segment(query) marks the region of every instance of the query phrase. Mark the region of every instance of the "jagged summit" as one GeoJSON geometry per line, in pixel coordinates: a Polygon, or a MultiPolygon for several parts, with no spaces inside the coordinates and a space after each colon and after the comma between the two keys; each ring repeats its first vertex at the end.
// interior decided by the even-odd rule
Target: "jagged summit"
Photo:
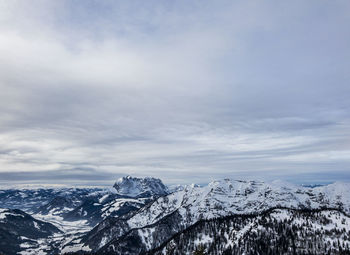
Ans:
{"type": "Polygon", "coordinates": [[[117,193],[124,196],[135,197],[139,197],[160,196],[167,195],[169,192],[167,186],[165,186],[161,180],[156,178],[150,177],[141,178],[133,177],[128,175],[117,180],[113,187],[116,189],[117,193]]]}

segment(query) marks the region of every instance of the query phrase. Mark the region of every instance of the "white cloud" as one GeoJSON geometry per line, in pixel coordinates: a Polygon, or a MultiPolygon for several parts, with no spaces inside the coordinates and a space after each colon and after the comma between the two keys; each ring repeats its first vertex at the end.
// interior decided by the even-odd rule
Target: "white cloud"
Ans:
{"type": "Polygon", "coordinates": [[[86,169],[87,176],[93,169],[99,174],[131,173],[141,175],[155,174],[166,179],[196,179],[196,175],[203,174],[202,179],[208,179],[211,174],[221,177],[236,173],[245,174],[268,171],[281,175],[321,168],[325,171],[332,169],[318,161],[323,158],[347,170],[349,144],[342,142],[349,139],[348,127],[350,107],[347,97],[349,93],[348,53],[349,36],[346,12],[350,7],[346,4],[331,5],[317,2],[301,2],[268,4],[260,2],[206,2],[144,3],[135,1],[102,3],[91,1],[76,5],[69,1],[52,2],[42,1],[3,1],[0,7],[0,173],[48,171],[48,177],[56,171],[76,171],[86,169]]]}

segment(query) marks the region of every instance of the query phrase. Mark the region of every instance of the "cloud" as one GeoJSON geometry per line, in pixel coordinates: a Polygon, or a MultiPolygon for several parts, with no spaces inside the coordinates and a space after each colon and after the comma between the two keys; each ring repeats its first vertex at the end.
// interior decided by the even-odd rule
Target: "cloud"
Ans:
{"type": "Polygon", "coordinates": [[[159,3],[155,1],[86,1],[81,4],[69,1],[52,2],[42,1],[4,1],[0,8],[0,172],[2,177],[44,182],[58,176],[60,181],[76,182],[107,179],[126,174],[159,176],[169,182],[205,181],[230,176],[258,178],[266,176],[287,179],[296,174],[311,176],[319,173],[335,180],[339,177],[332,172],[348,172],[350,108],[349,101],[348,46],[350,42],[348,4],[339,2],[332,4],[317,1],[273,3],[230,1],[176,1],[159,3]]]}

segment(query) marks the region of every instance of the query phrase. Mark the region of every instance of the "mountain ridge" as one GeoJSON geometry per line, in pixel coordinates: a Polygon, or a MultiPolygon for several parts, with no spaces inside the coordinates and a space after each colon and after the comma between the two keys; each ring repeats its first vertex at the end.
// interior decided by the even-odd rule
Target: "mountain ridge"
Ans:
{"type": "MultiPolygon", "coordinates": [[[[121,220],[116,219],[112,224],[98,225],[95,230],[100,228],[101,234],[94,234],[94,243],[100,244],[95,246],[86,241],[85,245],[89,246],[93,250],[97,250],[102,248],[101,243],[107,244],[119,239],[134,229],[149,229],[149,232],[135,234],[144,241],[144,247],[150,248],[154,248],[151,240],[155,238],[153,233],[161,232],[157,223],[163,220],[174,223],[175,232],[170,229],[168,234],[163,228],[162,235],[169,236],[190,226],[202,219],[209,219],[218,218],[230,215],[246,213],[261,212],[270,208],[279,206],[280,207],[286,206],[290,208],[302,209],[307,208],[321,208],[325,207],[340,208],[346,212],[350,212],[350,198],[345,196],[350,192],[350,186],[343,184],[341,188],[332,186],[326,187],[306,188],[282,182],[273,182],[269,183],[253,181],[245,181],[225,179],[218,181],[211,182],[207,187],[200,187],[188,186],[184,189],[159,198],[131,215],[127,215],[121,220]],[[105,242],[99,242],[102,238],[105,242]]],[[[158,240],[166,238],[158,236],[158,240]]]]}
{"type": "MultiPolygon", "coordinates": [[[[56,190],[18,191],[0,192],[0,199],[12,206],[21,205],[25,208],[32,208],[39,204],[39,214],[33,216],[61,227],[63,232],[42,242],[47,246],[46,250],[39,247],[33,248],[31,254],[38,252],[48,252],[51,248],[58,252],[82,252],[90,254],[154,254],[164,254],[173,250],[173,243],[178,247],[174,250],[182,254],[191,254],[201,244],[205,245],[207,251],[214,251],[220,254],[235,251],[237,255],[250,252],[235,246],[237,240],[261,253],[268,252],[263,246],[256,246],[253,240],[257,237],[247,235],[250,239],[246,242],[239,237],[246,236],[245,230],[254,223],[261,238],[255,240],[263,244],[267,239],[266,233],[273,236],[275,242],[289,243],[284,239],[273,235],[270,225],[264,223],[272,217],[278,226],[272,231],[279,232],[281,228],[293,231],[279,218],[289,215],[288,221],[299,218],[306,225],[308,216],[314,220],[312,234],[318,233],[317,215],[327,218],[329,214],[331,225],[326,221],[319,223],[326,229],[332,227],[332,231],[343,234],[337,235],[335,241],[340,240],[340,245],[346,247],[348,234],[336,225],[337,219],[341,218],[345,223],[338,223],[350,229],[350,183],[340,182],[322,186],[306,187],[278,180],[269,182],[225,179],[213,181],[205,186],[193,185],[179,185],[170,190],[159,179],[150,177],[142,178],[126,176],[116,181],[117,188],[101,189],[78,189],[56,190]],[[218,240],[212,238],[217,234],[211,230],[214,226],[218,227],[217,232],[237,234],[220,236],[218,240]],[[266,214],[270,215],[261,223],[261,217],[266,214]],[[45,193],[49,201],[43,204],[45,193]],[[222,221],[226,222],[224,227],[217,223],[222,221]],[[210,235],[204,235],[199,231],[207,231],[210,235]],[[242,223],[237,222],[237,217],[243,219],[242,223]],[[224,242],[231,243],[229,248],[224,242]],[[39,194],[38,201],[34,199],[39,194]],[[251,222],[244,219],[251,218],[251,222]],[[25,204],[26,198],[29,204],[25,204]]],[[[307,234],[308,229],[296,222],[294,227],[307,234]]],[[[323,231],[325,239],[332,238],[327,231],[323,231]]],[[[298,239],[301,246],[311,244],[298,239]]],[[[331,252],[341,250],[338,246],[332,248],[331,252]]],[[[276,252],[272,246],[269,252],[276,252]]]]}

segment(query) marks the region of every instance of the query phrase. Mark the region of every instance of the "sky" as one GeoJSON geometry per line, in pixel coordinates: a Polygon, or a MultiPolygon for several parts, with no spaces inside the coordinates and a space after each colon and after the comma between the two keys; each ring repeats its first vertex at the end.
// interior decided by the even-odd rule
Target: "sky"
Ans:
{"type": "Polygon", "coordinates": [[[350,180],[350,1],[209,1],[205,0],[125,1],[39,1],[0,0],[0,184],[33,184],[37,183],[83,185],[111,185],[118,177],[126,175],[159,177],[166,183],[204,183],[220,178],[271,180],[278,179],[300,183],[321,183],[350,180]]]}

